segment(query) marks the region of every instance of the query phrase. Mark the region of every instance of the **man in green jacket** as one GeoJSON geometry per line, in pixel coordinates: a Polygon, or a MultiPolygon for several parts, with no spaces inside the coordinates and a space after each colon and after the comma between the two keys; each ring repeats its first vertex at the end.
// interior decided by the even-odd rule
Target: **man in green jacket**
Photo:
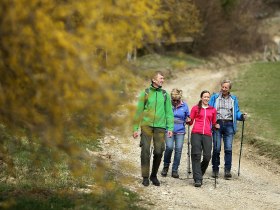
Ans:
{"type": "Polygon", "coordinates": [[[150,159],[151,154],[150,150],[151,140],[153,139],[154,150],[153,153],[153,160],[152,171],[150,177],[151,182],[156,186],[160,186],[160,182],[157,178],[157,174],[161,161],[162,156],[165,149],[165,133],[171,138],[174,125],[174,119],[170,95],[166,91],[161,88],[164,81],[164,77],[162,72],[158,71],[157,70],[151,79],[152,85],[140,94],[136,113],[134,118],[133,133],[133,137],[136,138],[139,136],[138,130],[140,124],[141,128],[141,138],[140,142],[141,152],[141,168],[143,180],[142,184],[145,186],[149,186],[150,159]]]}

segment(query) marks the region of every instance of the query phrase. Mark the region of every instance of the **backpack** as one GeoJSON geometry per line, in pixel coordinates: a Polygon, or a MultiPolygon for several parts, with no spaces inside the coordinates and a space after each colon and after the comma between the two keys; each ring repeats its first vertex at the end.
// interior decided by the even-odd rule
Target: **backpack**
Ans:
{"type": "MultiPolygon", "coordinates": [[[[146,87],[145,92],[144,107],[145,107],[147,102],[150,89],[151,88],[147,88],[146,87]]],[[[164,106],[166,103],[167,95],[166,90],[162,89],[160,90],[162,91],[164,98],[164,106]]]]}

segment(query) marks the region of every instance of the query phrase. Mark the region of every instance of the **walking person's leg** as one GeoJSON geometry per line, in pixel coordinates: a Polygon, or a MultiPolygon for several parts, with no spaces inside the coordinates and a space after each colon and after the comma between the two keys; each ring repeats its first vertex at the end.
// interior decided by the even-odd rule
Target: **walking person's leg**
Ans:
{"type": "Polygon", "coordinates": [[[200,161],[201,161],[202,141],[202,135],[200,134],[191,134],[191,147],[192,145],[191,152],[192,165],[193,173],[193,178],[195,183],[195,187],[200,187],[202,183],[202,178],[201,165],[200,161]]]}
{"type": "Polygon", "coordinates": [[[223,125],[221,122],[220,127],[220,129],[213,132],[213,143],[212,160],[212,177],[214,177],[218,176],[219,172],[220,160],[221,144],[221,140],[223,135],[223,125]],[[215,133],[216,132],[218,133],[215,133]]]}
{"type": "Polygon", "coordinates": [[[201,166],[202,176],[204,175],[206,171],[210,161],[211,157],[212,144],[212,140],[211,136],[209,136],[203,135],[202,143],[203,155],[203,159],[201,163],[201,166]]]}
{"type": "Polygon", "coordinates": [[[163,164],[164,162],[163,168],[161,174],[163,176],[167,176],[168,171],[170,163],[171,163],[171,158],[174,147],[174,135],[171,137],[167,137],[167,136],[166,134],[165,141],[165,146],[166,146],[164,154],[164,159],[163,164]]]}
{"type": "Polygon", "coordinates": [[[225,172],[224,176],[227,180],[228,179],[232,177],[231,173],[232,161],[232,147],[233,139],[234,135],[233,124],[232,122],[227,122],[229,123],[225,124],[225,129],[223,137],[224,143],[224,150],[225,154],[224,159],[225,164],[224,166],[225,172]]]}
{"type": "Polygon", "coordinates": [[[172,177],[175,178],[179,178],[178,170],[180,163],[183,146],[184,140],[184,134],[176,134],[174,138],[175,144],[175,148],[174,159],[172,169],[172,177]]]}
{"type": "Polygon", "coordinates": [[[149,178],[150,164],[150,159],[151,155],[150,152],[150,148],[152,136],[152,128],[147,126],[143,126],[142,128],[141,126],[141,138],[140,142],[141,152],[141,169],[143,180],[142,184],[145,186],[147,186],[149,185],[149,181],[148,176],[149,178]]]}
{"type": "Polygon", "coordinates": [[[153,137],[154,150],[153,155],[153,162],[152,171],[150,177],[150,179],[154,185],[159,186],[160,186],[160,183],[157,178],[157,174],[165,148],[165,129],[159,128],[154,128],[153,137]]]}

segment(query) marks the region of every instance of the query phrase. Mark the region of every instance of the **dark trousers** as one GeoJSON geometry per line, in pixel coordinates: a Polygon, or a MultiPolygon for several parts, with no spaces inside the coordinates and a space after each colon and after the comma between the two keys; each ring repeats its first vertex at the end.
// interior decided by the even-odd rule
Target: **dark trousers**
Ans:
{"type": "Polygon", "coordinates": [[[204,135],[200,134],[191,134],[191,156],[192,162],[193,176],[194,180],[203,180],[202,176],[203,176],[209,164],[211,157],[212,144],[212,140],[211,136],[204,135]],[[203,152],[203,159],[201,163],[201,156],[203,152]]]}
{"type": "Polygon", "coordinates": [[[147,126],[143,126],[142,128],[141,126],[141,138],[140,142],[141,152],[141,165],[142,177],[149,177],[150,168],[150,164],[151,150],[150,151],[151,143],[152,138],[153,140],[153,148],[154,146],[153,155],[153,164],[152,168],[151,177],[155,177],[157,174],[165,148],[165,129],[161,128],[155,128],[147,126]]]}

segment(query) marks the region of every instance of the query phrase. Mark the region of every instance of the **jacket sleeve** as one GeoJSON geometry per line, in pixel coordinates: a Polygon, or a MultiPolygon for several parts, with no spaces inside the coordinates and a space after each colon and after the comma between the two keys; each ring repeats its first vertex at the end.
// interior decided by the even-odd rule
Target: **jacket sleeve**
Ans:
{"type": "Polygon", "coordinates": [[[197,110],[196,106],[192,107],[190,115],[191,121],[187,124],[192,125],[193,124],[196,116],[197,110]]]}
{"type": "Polygon", "coordinates": [[[216,96],[215,98],[216,93],[213,93],[211,96],[209,101],[209,105],[215,108],[215,104],[216,96]]]}
{"type": "Polygon", "coordinates": [[[185,114],[186,112],[185,120],[188,119],[186,118],[190,116],[189,108],[186,102],[185,101],[186,107],[186,109],[185,114]]]}
{"type": "Polygon", "coordinates": [[[239,109],[239,106],[237,97],[235,97],[234,102],[235,100],[235,105],[236,119],[240,121],[242,121],[243,120],[242,113],[239,109]]]}
{"type": "Polygon", "coordinates": [[[145,91],[144,91],[140,93],[137,106],[135,114],[133,120],[133,131],[137,131],[139,128],[139,126],[143,116],[144,106],[145,95],[145,91]]]}
{"type": "Polygon", "coordinates": [[[172,108],[171,99],[171,98],[169,94],[167,94],[165,105],[166,119],[166,129],[169,131],[173,131],[174,127],[174,116],[172,108]]]}

